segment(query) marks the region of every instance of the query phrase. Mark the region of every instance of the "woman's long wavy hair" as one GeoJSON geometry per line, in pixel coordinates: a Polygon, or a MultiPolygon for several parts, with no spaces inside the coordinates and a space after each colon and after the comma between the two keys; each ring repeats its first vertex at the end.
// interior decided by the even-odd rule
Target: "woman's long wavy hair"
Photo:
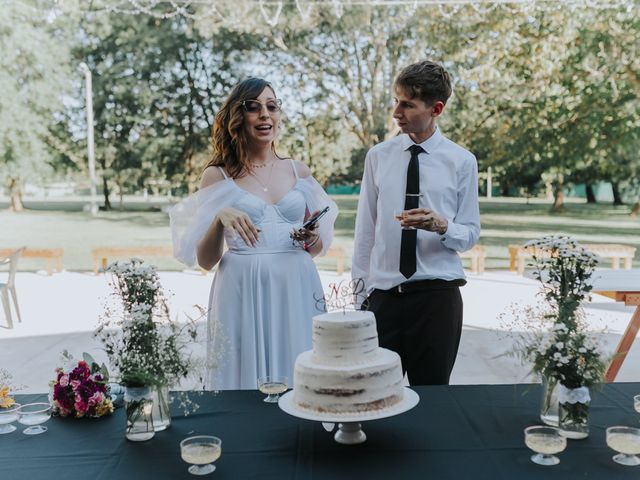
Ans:
{"type": "MultiPolygon", "coordinates": [[[[205,166],[205,169],[211,166],[223,167],[227,174],[233,178],[242,177],[250,173],[249,144],[244,127],[244,109],[242,105],[243,101],[256,99],[267,86],[276,94],[271,84],[265,80],[258,78],[248,78],[235,86],[215,116],[211,139],[212,151],[212,157],[205,166]]],[[[279,157],[275,150],[275,146],[272,142],[271,148],[275,155],[279,157]]]]}

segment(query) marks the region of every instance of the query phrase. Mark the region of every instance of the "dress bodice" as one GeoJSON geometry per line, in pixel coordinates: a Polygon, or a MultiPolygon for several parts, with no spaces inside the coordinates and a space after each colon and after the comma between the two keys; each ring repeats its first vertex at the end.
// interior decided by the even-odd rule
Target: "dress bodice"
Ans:
{"type": "Polygon", "coordinates": [[[297,250],[301,247],[294,244],[289,235],[294,228],[300,228],[304,220],[306,205],[304,195],[298,188],[298,181],[295,186],[276,203],[270,204],[251,193],[235,186],[242,191],[242,195],[230,206],[246,213],[256,227],[260,230],[258,242],[255,247],[248,246],[238,234],[232,231],[225,230],[225,239],[230,251],[237,253],[244,253],[249,254],[297,250]]]}

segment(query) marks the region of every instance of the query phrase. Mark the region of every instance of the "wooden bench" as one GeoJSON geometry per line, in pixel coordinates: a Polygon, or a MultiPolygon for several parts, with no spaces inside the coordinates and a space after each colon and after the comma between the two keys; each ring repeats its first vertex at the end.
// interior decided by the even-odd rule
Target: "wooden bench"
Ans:
{"type": "MultiPolygon", "coordinates": [[[[631,269],[636,250],[636,248],[630,246],[618,244],[582,244],[582,246],[591,252],[603,258],[611,259],[612,263],[612,269],[619,269],[621,258],[623,261],[624,269],[631,269]]],[[[517,270],[518,274],[522,274],[524,271],[526,258],[531,258],[534,252],[534,247],[526,247],[519,245],[509,245],[509,271],[517,270]]],[[[535,253],[539,256],[549,255],[548,251],[539,250],[535,253]]]]}
{"type": "Polygon", "coordinates": [[[480,245],[476,245],[471,249],[466,251],[458,254],[462,258],[467,258],[471,259],[471,272],[480,274],[484,273],[485,267],[485,261],[487,253],[485,247],[480,245]]]}
{"type": "MultiPolygon", "coordinates": [[[[49,276],[55,271],[60,272],[63,270],[63,262],[64,248],[25,248],[21,253],[20,258],[46,259],[47,263],[47,270],[49,276]]],[[[0,258],[9,256],[16,249],[10,248],[0,249],[0,258]]]]}
{"type": "Polygon", "coordinates": [[[344,272],[345,266],[345,251],[344,247],[340,246],[333,246],[335,247],[330,247],[326,253],[323,257],[319,257],[320,259],[329,258],[335,258],[336,262],[336,273],[341,276],[344,272]]]}
{"type": "Polygon", "coordinates": [[[170,246],[144,246],[142,247],[100,247],[94,248],[91,252],[94,264],[94,273],[98,275],[100,268],[105,269],[109,263],[109,259],[118,258],[124,258],[139,257],[144,259],[146,257],[173,257],[173,248],[170,246]]]}

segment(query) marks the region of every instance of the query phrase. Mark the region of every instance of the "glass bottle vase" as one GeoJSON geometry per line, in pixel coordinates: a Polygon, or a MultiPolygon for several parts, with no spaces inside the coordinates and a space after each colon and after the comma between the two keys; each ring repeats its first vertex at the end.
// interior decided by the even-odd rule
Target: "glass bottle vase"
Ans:
{"type": "Polygon", "coordinates": [[[559,423],[558,384],[557,380],[552,377],[542,376],[541,394],[540,415],[542,422],[548,425],[557,427],[559,423]]]}
{"type": "Polygon", "coordinates": [[[124,403],[126,415],[126,428],[125,435],[128,440],[136,442],[145,441],[151,439],[155,434],[152,415],[153,405],[153,389],[148,387],[126,387],[124,398],[124,403]]]}
{"type": "Polygon", "coordinates": [[[569,389],[560,384],[558,393],[559,407],[559,428],[563,431],[563,435],[571,439],[583,439],[588,437],[589,433],[589,411],[590,401],[589,388],[583,387],[569,389]]]}
{"type": "Polygon", "coordinates": [[[153,421],[153,427],[155,432],[163,431],[171,425],[171,418],[169,404],[170,397],[169,396],[169,389],[167,385],[163,385],[153,389],[153,409],[152,413],[153,421]]]}

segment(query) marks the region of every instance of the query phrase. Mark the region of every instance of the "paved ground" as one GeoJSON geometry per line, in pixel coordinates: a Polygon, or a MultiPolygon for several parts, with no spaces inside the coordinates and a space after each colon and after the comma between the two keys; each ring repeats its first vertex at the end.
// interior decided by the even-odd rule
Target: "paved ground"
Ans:
{"type": "MultiPolygon", "coordinates": [[[[43,273],[18,273],[17,288],[22,316],[21,324],[14,319],[14,329],[7,329],[4,312],[0,309],[0,366],[9,370],[18,382],[25,386],[23,392],[42,392],[48,389],[47,385],[59,360],[62,350],[67,349],[77,357],[84,351],[90,352],[98,359],[105,359],[99,344],[93,340],[92,333],[110,293],[106,276],[87,273],[65,272],[48,276],[43,273]]],[[[469,274],[467,286],[462,289],[465,306],[465,324],[457,362],[452,377],[452,384],[484,384],[517,383],[531,381],[527,367],[520,364],[519,360],[507,354],[513,345],[513,339],[498,316],[512,304],[524,305],[539,302],[537,282],[509,272],[488,272],[482,275],[469,274]]],[[[194,304],[206,304],[213,275],[205,275],[195,272],[162,272],[160,276],[164,288],[173,294],[170,300],[171,312],[191,311],[194,304]]],[[[587,320],[595,332],[607,327],[607,334],[597,334],[609,352],[615,348],[632,314],[633,309],[596,294],[592,301],[586,304],[587,320]]],[[[640,341],[636,341],[618,376],[617,381],[640,381],[640,341]]],[[[349,276],[337,277],[334,273],[320,272],[325,286],[349,276]]]]}

